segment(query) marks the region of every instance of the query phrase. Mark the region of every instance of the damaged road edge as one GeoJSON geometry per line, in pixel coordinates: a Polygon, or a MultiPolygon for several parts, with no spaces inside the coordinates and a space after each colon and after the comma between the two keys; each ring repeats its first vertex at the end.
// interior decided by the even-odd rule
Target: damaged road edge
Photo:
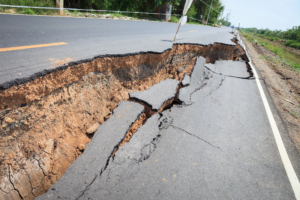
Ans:
{"type": "MultiPolygon", "coordinates": [[[[79,66],[52,74],[48,74],[33,81],[36,85],[29,84],[14,86],[6,90],[2,90],[0,96],[5,93],[12,96],[16,95],[20,99],[16,101],[10,101],[7,97],[6,102],[10,103],[11,109],[2,110],[0,118],[1,122],[1,146],[4,147],[9,143],[13,145],[17,137],[22,144],[17,150],[21,152],[20,156],[25,158],[22,162],[31,162],[30,159],[38,158],[43,174],[42,181],[51,174],[56,176],[50,183],[48,179],[46,184],[40,182],[39,191],[35,194],[40,194],[47,189],[60,178],[64,171],[81,153],[86,148],[85,145],[91,140],[81,139],[86,138],[85,131],[90,125],[90,123],[97,123],[101,124],[106,120],[101,118],[111,112],[119,101],[128,99],[128,92],[133,91],[142,91],[162,80],[169,78],[174,78],[180,81],[185,73],[189,74],[191,69],[190,64],[197,56],[201,55],[205,57],[207,62],[214,62],[219,59],[232,59],[236,56],[233,52],[236,46],[231,46],[219,44],[215,44],[210,46],[192,45],[179,45],[168,52],[161,54],[148,55],[142,58],[140,63],[135,63],[137,54],[130,58],[131,63],[126,65],[127,61],[122,57],[120,61],[116,58],[105,58],[97,63],[95,60],[90,63],[83,63],[79,66]],[[62,148],[65,141],[71,138],[78,138],[78,141],[86,141],[82,144],[76,144],[75,149],[79,151],[76,156],[70,155],[74,152],[66,152],[66,148],[62,148]],[[56,85],[44,84],[47,82],[43,77],[49,78],[48,81],[58,77],[57,81],[65,80],[71,82],[66,85],[62,82],[56,85]],[[75,127],[72,123],[72,115],[79,118],[78,123],[75,127]],[[27,88],[33,88],[32,94],[18,93],[14,92],[26,91],[27,88]],[[52,118],[48,118],[52,113],[64,113],[61,118],[54,114],[52,118]],[[145,80],[145,87],[140,89],[141,80],[145,80]],[[105,91],[105,88],[108,91],[105,97],[100,91],[105,91]],[[79,68],[84,69],[83,74],[78,73],[79,68]],[[48,156],[39,152],[38,147],[43,152],[47,152],[48,156]],[[75,77],[68,77],[68,73],[75,74],[75,77]],[[28,146],[32,141],[38,148],[34,146],[28,146]],[[49,159],[56,161],[55,163],[48,163],[49,159]],[[38,84],[47,86],[39,89],[38,84]],[[104,100],[98,101],[98,98],[104,96],[104,100]],[[57,136],[52,137],[52,132],[57,133],[57,136]],[[106,64],[111,66],[102,68],[106,64]],[[216,53],[210,54],[215,49],[216,53]],[[88,96],[98,97],[93,99],[88,96]],[[184,66],[183,70],[178,68],[184,66]],[[156,79],[153,74],[158,75],[156,79]],[[46,132],[47,128],[51,133],[46,132]],[[99,109],[99,105],[104,106],[99,109]],[[98,85],[100,82],[105,84],[98,85]],[[17,115],[22,117],[18,119],[17,115]],[[37,125],[43,125],[38,128],[37,125]],[[18,131],[21,128],[23,132],[18,131]],[[125,67],[121,67],[124,63],[125,67]],[[83,109],[77,111],[78,108],[83,109]]],[[[30,175],[36,172],[28,170],[30,175]]],[[[0,158],[1,159],[5,158],[3,153],[0,158]]],[[[13,163],[14,167],[19,163],[13,163]]],[[[7,163],[11,163],[4,160],[7,163]]]]}

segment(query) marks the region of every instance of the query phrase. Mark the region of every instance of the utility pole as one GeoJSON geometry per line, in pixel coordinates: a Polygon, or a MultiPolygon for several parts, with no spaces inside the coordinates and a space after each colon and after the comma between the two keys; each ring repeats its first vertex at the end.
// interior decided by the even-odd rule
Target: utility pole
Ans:
{"type": "Polygon", "coordinates": [[[56,8],[61,8],[59,9],[61,16],[63,13],[63,8],[64,0],[56,0],[56,8]]]}
{"type": "Polygon", "coordinates": [[[213,0],[211,2],[211,3],[208,15],[206,25],[207,25],[210,13],[211,8],[212,6],[213,0]]]}

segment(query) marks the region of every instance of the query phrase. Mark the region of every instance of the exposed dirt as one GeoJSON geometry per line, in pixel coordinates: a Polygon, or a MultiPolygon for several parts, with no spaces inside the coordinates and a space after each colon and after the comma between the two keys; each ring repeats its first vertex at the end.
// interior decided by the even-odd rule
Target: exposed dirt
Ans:
{"type": "MultiPolygon", "coordinates": [[[[243,56],[238,47],[219,44],[210,46],[188,45],[176,45],[171,49],[161,54],[149,53],[134,55],[97,58],[90,62],[69,66],[68,68],[39,77],[32,81],[0,91],[0,199],[32,199],[46,192],[61,176],[71,164],[84,150],[86,145],[93,138],[91,133],[95,128],[95,124],[102,124],[121,101],[129,98],[128,93],[134,91],[142,91],[163,80],[171,78],[181,81],[184,73],[190,74],[196,58],[201,55],[206,58],[207,63],[213,63],[217,60],[232,60],[243,56]]],[[[128,140],[143,123],[143,115],[131,128],[124,142],[128,140]]]]}
{"type": "Polygon", "coordinates": [[[274,62],[272,59],[265,59],[262,57],[273,57],[278,56],[264,47],[250,43],[241,35],[241,38],[245,44],[252,59],[256,67],[257,67],[265,82],[272,98],[287,128],[289,133],[295,144],[300,154],[300,72],[294,71],[291,67],[274,62]]]}
{"type": "Polygon", "coordinates": [[[124,139],[120,145],[121,146],[122,146],[130,140],[130,139],[138,129],[140,127],[144,124],[147,118],[145,113],[143,113],[135,122],[130,128],[126,134],[124,139]]]}

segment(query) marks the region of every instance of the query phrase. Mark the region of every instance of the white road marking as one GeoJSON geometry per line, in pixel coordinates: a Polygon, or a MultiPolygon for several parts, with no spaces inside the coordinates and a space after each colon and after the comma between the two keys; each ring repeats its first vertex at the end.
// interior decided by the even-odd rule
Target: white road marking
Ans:
{"type": "MultiPolygon", "coordinates": [[[[252,64],[252,61],[250,57],[249,58],[250,62],[249,63],[252,69],[262,100],[269,120],[275,140],[282,160],[285,169],[291,185],[293,189],[295,196],[297,200],[300,200],[300,184],[297,176],[290,160],[286,150],[279,131],[273,115],[266,97],[256,71],[252,64]]],[[[246,47],[243,43],[244,47],[244,49],[247,53],[246,47]]]]}

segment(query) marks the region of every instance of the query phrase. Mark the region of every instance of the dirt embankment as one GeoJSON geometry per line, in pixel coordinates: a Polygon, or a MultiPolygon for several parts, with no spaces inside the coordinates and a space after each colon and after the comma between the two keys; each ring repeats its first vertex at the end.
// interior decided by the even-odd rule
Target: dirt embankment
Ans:
{"type": "Polygon", "coordinates": [[[293,140],[295,145],[300,153],[300,72],[294,70],[294,69],[287,65],[274,61],[274,59],[267,59],[274,57],[280,57],[275,54],[264,47],[248,42],[242,35],[241,37],[244,42],[253,61],[253,62],[258,69],[264,80],[266,84],[272,98],[287,128],[290,135],[293,140]]]}
{"type": "MultiPolygon", "coordinates": [[[[184,73],[190,74],[196,58],[201,55],[206,58],[207,63],[213,63],[217,60],[236,60],[244,56],[243,50],[239,47],[220,44],[214,44],[209,46],[191,45],[174,45],[173,48],[162,53],[148,53],[133,55],[96,58],[90,62],[69,66],[65,69],[54,71],[29,82],[19,85],[13,85],[9,88],[0,90],[0,199],[32,199],[44,193],[55,183],[78,156],[84,151],[86,144],[90,142],[97,127],[105,121],[120,101],[129,99],[128,93],[132,91],[142,91],[163,80],[170,78],[181,81],[184,73]]],[[[132,135],[145,121],[144,114],[128,132],[125,143],[132,135]]]]}

